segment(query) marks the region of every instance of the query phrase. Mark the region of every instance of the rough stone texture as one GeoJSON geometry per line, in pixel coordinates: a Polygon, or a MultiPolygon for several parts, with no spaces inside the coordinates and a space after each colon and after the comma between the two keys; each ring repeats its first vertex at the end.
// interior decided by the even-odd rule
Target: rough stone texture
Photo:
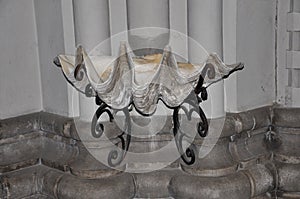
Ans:
{"type": "MultiPolygon", "coordinates": [[[[229,139],[220,139],[209,153],[208,155],[203,158],[198,157],[194,165],[189,165],[191,166],[186,165],[182,160],[181,163],[181,168],[188,173],[193,174],[191,175],[206,176],[221,176],[225,175],[230,174],[236,171],[239,163],[235,161],[230,151],[229,145],[232,144],[229,139]]],[[[196,146],[200,147],[201,143],[196,146]]]]}
{"type": "Polygon", "coordinates": [[[259,108],[240,113],[236,114],[237,113],[227,113],[227,116],[225,122],[226,122],[224,126],[223,133],[224,136],[228,136],[232,135],[233,132],[238,133],[249,131],[252,131],[261,128],[265,127],[271,124],[271,113],[272,107],[261,107],[263,108],[259,108]]]}
{"type": "Polygon", "coordinates": [[[27,134],[25,133],[31,132],[39,128],[39,113],[32,113],[34,114],[30,114],[14,118],[0,120],[0,139],[3,139],[15,136],[22,134],[27,134]]]}
{"type": "Polygon", "coordinates": [[[250,194],[251,194],[250,189],[250,185],[246,175],[238,173],[224,177],[214,178],[200,178],[195,176],[187,175],[179,175],[172,178],[169,189],[171,195],[175,198],[229,198],[236,199],[245,198],[249,198],[250,194]],[[243,186],[240,186],[242,182],[243,186]]]}
{"type": "Polygon", "coordinates": [[[300,108],[275,108],[274,111],[274,115],[273,122],[275,126],[282,127],[296,128],[300,128],[300,108]]]}
{"type": "Polygon", "coordinates": [[[298,164],[279,164],[278,167],[279,185],[280,190],[288,192],[299,192],[300,188],[300,170],[299,172],[300,165],[298,164]]]}
{"type": "Polygon", "coordinates": [[[218,177],[200,177],[187,175],[185,174],[181,175],[177,175],[173,177],[170,183],[169,189],[171,194],[174,198],[231,198],[233,199],[246,198],[258,196],[272,190],[273,188],[273,177],[270,171],[263,165],[256,165],[250,169],[237,172],[233,173],[229,175],[218,177]]]}
{"type": "Polygon", "coordinates": [[[10,198],[37,197],[42,194],[46,198],[85,198],[134,198],[134,184],[133,177],[129,174],[123,174],[94,179],[89,179],[79,178],[68,173],[62,172],[52,168],[42,165],[35,165],[37,166],[28,167],[22,170],[11,172],[1,178],[2,188],[2,196],[10,198]]]}
{"type": "Polygon", "coordinates": [[[300,192],[287,192],[283,193],[279,193],[278,195],[279,195],[278,199],[296,199],[300,198],[300,192]]]}
{"type": "MultiPolygon", "coordinates": [[[[37,113],[0,121],[0,198],[208,198],[251,198],[262,199],[275,197],[282,198],[300,198],[300,147],[300,130],[299,121],[300,109],[287,109],[266,107],[238,114],[227,114],[222,135],[209,155],[204,158],[197,157],[196,163],[191,166],[187,166],[180,160],[164,169],[147,173],[134,174],[126,173],[109,168],[97,161],[85,148],[81,142],[72,119],[47,113],[37,113]],[[267,128],[271,124],[275,125],[273,129],[267,128]]],[[[157,149],[172,139],[172,135],[164,131],[149,139],[132,139],[131,151],[148,151],[153,148],[157,149]]],[[[197,137],[193,144],[198,148],[203,144],[203,140],[197,137]]],[[[89,128],[88,124],[82,124],[83,128],[89,128]]],[[[169,123],[163,130],[169,129],[169,123]]],[[[106,142],[100,140],[104,147],[106,142]]],[[[116,131],[111,135],[116,135],[118,131],[116,131]]],[[[213,126],[210,131],[215,131],[213,126]]],[[[110,127],[111,131],[116,127],[110,127]]]]}
{"type": "Polygon", "coordinates": [[[278,133],[281,143],[280,141],[280,146],[274,149],[273,150],[275,154],[274,156],[277,161],[283,162],[287,163],[300,164],[300,143],[299,145],[300,139],[300,128],[285,128],[279,127],[281,128],[275,128],[278,133]]]}
{"type": "Polygon", "coordinates": [[[136,184],[136,197],[141,198],[166,198],[170,196],[168,189],[169,183],[172,177],[178,175],[180,171],[177,169],[171,169],[173,170],[168,170],[158,171],[147,173],[134,174],[134,176],[136,184]]]}
{"type": "Polygon", "coordinates": [[[66,175],[61,178],[57,186],[56,194],[58,198],[68,198],[72,199],[93,198],[133,198],[135,194],[135,190],[134,183],[132,176],[128,174],[123,174],[121,175],[98,179],[80,179],[70,175],[66,175]]]}

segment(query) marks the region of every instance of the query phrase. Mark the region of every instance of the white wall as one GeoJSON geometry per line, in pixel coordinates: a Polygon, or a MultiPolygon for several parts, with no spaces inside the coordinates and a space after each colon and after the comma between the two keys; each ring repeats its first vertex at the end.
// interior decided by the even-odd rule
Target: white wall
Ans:
{"type": "Polygon", "coordinates": [[[0,56],[1,63],[0,72],[0,119],[12,117],[33,112],[44,111],[55,113],[63,115],[68,115],[69,110],[68,103],[68,93],[67,84],[60,69],[54,66],[52,62],[54,57],[65,52],[64,47],[64,33],[62,15],[61,0],[30,0],[26,1],[10,0],[2,0],[0,3],[0,45],[2,49],[0,56]]]}
{"type": "Polygon", "coordinates": [[[238,0],[237,25],[237,60],[244,62],[246,66],[244,71],[238,74],[239,76],[237,83],[238,103],[238,110],[250,109],[261,106],[270,105],[274,102],[275,98],[275,25],[276,5],[276,1],[272,0],[238,0]]]}
{"type": "Polygon", "coordinates": [[[40,73],[38,55],[38,48],[33,0],[20,1],[16,0],[0,0],[0,44],[1,48],[0,59],[0,119],[16,116],[32,112],[40,111],[42,108],[42,101],[40,81],[40,73]]]}
{"type": "MultiPolygon", "coordinates": [[[[73,23],[71,15],[66,18],[61,10],[73,10],[67,7],[73,3],[62,4],[61,0],[29,0],[25,1],[11,0],[0,0],[0,42],[2,49],[0,56],[1,63],[0,72],[0,118],[5,118],[32,112],[43,110],[50,112],[67,115],[70,110],[70,94],[68,100],[68,88],[61,71],[53,66],[52,60],[57,54],[64,53],[66,48],[69,54],[74,40],[74,35],[67,36],[74,30],[65,29],[70,28],[75,29],[68,22],[73,23]]],[[[218,45],[223,47],[223,57],[226,63],[231,63],[241,61],[245,63],[245,69],[226,81],[226,111],[237,112],[272,104],[275,99],[275,31],[276,0],[227,0],[223,0],[223,44],[218,45]]],[[[187,4],[177,0],[170,0],[170,27],[185,33],[188,31],[187,22],[188,11],[187,4]],[[177,11],[183,9],[182,13],[177,11]]],[[[126,29],[126,21],[121,23],[112,23],[117,20],[112,11],[122,11],[124,16],[126,13],[125,0],[119,5],[116,1],[110,0],[110,17],[111,23],[108,32],[115,34],[126,29]]],[[[187,43],[186,39],[179,40],[171,37],[171,43],[179,52],[182,46],[182,53],[186,56],[187,43]]],[[[112,46],[113,55],[118,47],[112,46]]],[[[199,26],[196,21],[188,25],[199,26]]],[[[213,23],[208,16],[207,23],[213,23]]],[[[112,41],[113,45],[117,45],[118,41],[112,41]]]]}
{"type": "Polygon", "coordinates": [[[54,57],[65,52],[64,45],[64,33],[62,17],[62,13],[61,0],[35,0],[34,2],[36,18],[36,23],[38,39],[39,51],[39,55],[41,75],[41,82],[43,93],[43,108],[45,111],[59,114],[64,115],[68,115],[68,105],[67,84],[62,74],[61,70],[54,65],[53,62],[54,57]]]}
{"type": "Polygon", "coordinates": [[[224,58],[227,63],[238,61],[245,62],[245,69],[226,81],[226,85],[227,111],[232,112],[236,112],[243,111],[267,105],[271,105],[275,100],[275,28],[276,6],[276,1],[272,0],[229,0],[229,5],[226,5],[227,10],[224,11],[224,17],[228,19],[224,21],[224,34],[225,38],[224,49],[224,58]],[[231,36],[235,34],[235,38],[231,36]]]}

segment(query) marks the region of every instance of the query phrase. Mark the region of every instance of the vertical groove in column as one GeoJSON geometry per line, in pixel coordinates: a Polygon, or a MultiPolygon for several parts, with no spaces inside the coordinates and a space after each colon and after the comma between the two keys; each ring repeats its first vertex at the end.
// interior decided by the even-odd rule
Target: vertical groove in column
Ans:
{"type": "Polygon", "coordinates": [[[130,31],[128,35],[129,44],[134,51],[136,55],[140,55],[151,54],[161,52],[164,47],[169,43],[169,30],[170,26],[169,21],[169,0],[127,0],[127,8],[128,30],[130,31]]]}
{"type": "MultiPolygon", "coordinates": [[[[223,54],[223,49],[222,18],[222,0],[188,0],[188,33],[191,38],[195,40],[200,44],[210,53],[215,52],[222,58],[223,54]]],[[[208,91],[210,95],[207,102],[203,103],[203,107],[209,118],[214,118],[221,117],[225,115],[224,104],[224,82],[222,81],[210,87],[208,91]]],[[[197,62],[197,57],[199,56],[199,52],[194,48],[189,40],[189,58],[190,62],[197,62]]]]}
{"type": "MultiPolygon", "coordinates": [[[[76,45],[80,44],[86,49],[88,53],[100,44],[102,45],[98,48],[102,50],[99,53],[102,55],[111,55],[111,45],[109,40],[110,34],[109,6],[108,0],[90,0],[86,1],[80,0],[73,0],[74,15],[75,31],[75,37],[76,45]]],[[[96,106],[93,98],[88,98],[80,93],[79,100],[80,118],[87,121],[91,121],[93,115],[96,109],[96,106]]]]}
{"type": "MultiPolygon", "coordinates": [[[[73,5],[73,1],[71,0],[63,0],[62,2],[61,0],[62,10],[63,30],[64,36],[64,40],[65,54],[70,54],[70,55],[74,54],[75,50],[75,37],[74,22],[73,5]]],[[[69,117],[78,117],[79,115],[79,95],[75,88],[73,87],[69,84],[67,84],[68,98],[68,105],[69,117]]]]}
{"type": "MultiPolygon", "coordinates": [[[[223,29],[222,27],[223,35],[223,61],[226,63],[234,63],[238,61],[237,58],[237,6],[237,0],[228,0],[223,5],[223,29]]],[[[238,77],[237,79],[237,74],[232,74],[229,79],[228,79],[224,81],[225,93],[226,93],[225,98],[225,108],[226,112],[237,112],[238,110],[238,102],[237,83],[238,77]]]]}
{"type": "Polygon", "coordinates": [[[170,2],[169,14],[170,24],[170,46],[172,47],[172,51],[176,56],[176,60],[180,62],[186,62],[188,59],[188,47],[187,26],[187,3],[186,1],[178,0],[173,0],[171,1],[170,2]]]}
{"type": "Polygon", "coordinates": [[[126,4],[126,0],[109,0],[110,23],[111,31],[111,40],[112,56],[118,56],[119,52],[120,42],[125,41],[127,41],[128,36],[127,35],[127,21],[126,4]]]}
{"type": "MultiPolygon", "coordinates": [[[[73,0],[74,12],[75,36],[76,44],[82,44],[84,48],[88,51],[92,50],[95,47],[101,42],[107,40],[110,36],[110,28],[109,11],[109,7],[108,0],[91,0],[87,1],[77,0],[73,0]]],[[[111,48],[108,41],[107,44],[102,47],[104,55],[111,55],[110,50],[111,48]]]]}
{"type": "Polygon", "coordinates": [[[201,0],[203,1],[195,0],[188,0],[188,30],[189,36],[196,40],[198,42],[209,52],[216,52],[221,58],[223,54],[222,43],[223,38],[222,29],[222,0],[201,0]]]}

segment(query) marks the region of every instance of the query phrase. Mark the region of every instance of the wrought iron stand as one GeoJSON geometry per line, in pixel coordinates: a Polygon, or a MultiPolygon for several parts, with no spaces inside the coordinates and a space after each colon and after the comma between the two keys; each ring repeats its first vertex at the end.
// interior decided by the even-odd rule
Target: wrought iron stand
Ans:
{"type": "MultiPolygon", "coordinates": [[[[204,77],[207,75],[213,77],[215,72],[213,67],[207,64],[199,77],[198,83],[194,90],[184,101],[180,106],[176,107],[170,107],[166,105],[168,108],[173,110],[173,133],[178,151],[181,155],[182,160],[188,165],[194,164],[196,158],[195,155],[195,150],[191,145],[184,151],[183,146],[182,148],[183,139],[186,135],[180,128],[179,113],[180,109],[184,112],[188,120],[192,120],[192,113],[195,112],[199,115],[200,120],[198,123],[197,130],[200,137],[206,137],[208,132],[208,121],[204,112],[200,106],[200,102],[207,100],[208,96],[206,87],[203,86],[204,81],[204,77]],[[183,104],[187,104],[193,107],[189,110],[183,104]]],[[[119,112],[120,111],[124,113],[125,117],[125,126],[122,132],[118,137],[121,141],[117,145],[122,144],[119,146],[122,150],[115,149],[111,151],[108,156],[108,162],[109,166],[114,167],[118,166],[122,161],[125,157],[130,145],[131,137],[131,127],[130,108],[132,105],[134,108],[134,103],[132,103],[127,107],[121,110],[117,110],[113,109],[106,104],[97,96],[95,98],[95,102],[99,107],[95,113],[92,120],[91,129],[92,134],[94,138],[99,138],[103,135],[104,129],[104,125],[98,121],[101,115],[105,113],[109,116],[110,122],[113,122],[114,118],[111,111],[119,112]]],[[[89,89],[87,86],[86,93],[88,97],[89,89]]],[[[143,116],[149,116],[142,113],[139,113],[143,116]]]]}

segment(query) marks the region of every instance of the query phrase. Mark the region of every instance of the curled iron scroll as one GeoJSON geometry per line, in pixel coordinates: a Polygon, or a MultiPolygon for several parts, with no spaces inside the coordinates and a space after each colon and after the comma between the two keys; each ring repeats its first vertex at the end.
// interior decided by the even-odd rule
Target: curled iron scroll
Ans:
{"type": "Polygon", "coordinates": [[[200,118],[200,121],[198,122],[197,131],[200,137],[206,137],[208,132],[208,122],[206,117],[203,111],[196,101],[191,101],[187,100],[189,101],[184,102],[191,106],[191,109],[189,110],[183,105],[174,109],[173,114],[173,132],[175,140],[175,141],[178,151],[181,155],[182,160],[188,165],[190,165],[194,164],[196,158],[195,155],[195,148],[191,145],[187,147],[185,151],[184,150],[182,144],[183,146],[183,138],[188,135],[186,135],[180,128],[179,113],[180,108],[184,112],[188,120],[192,120],[192,113],[194,112],[198,114],[200,118]]]}
{"type": "MultiPolygon", "coordinates": [[[[129,148],[130,143],[131,139],[131,122],[128,108],[121,110],[125,115],[125,125],[124,129],[121,134],[116,137],[120,140],[113,149],[109,152],[108,157],[108,165],[112,167],[115,167],[119,165],[123,160],[124,159],[129,148]]],[[[102,114],[106,113],[109,117],[110,122],[113,122],[114,118],[113,115],[110,110],[110,107],[108,106],[99,99],[101,98],[96,97],[96,104],[100,106],[99,107],[95,113],[92,120],[91,129],[92,136],[95,138],[100,138],[103,134],[105,130],[104,128],[105,128],[103,124],[99,121],[98,121],[102,114]]]]}

